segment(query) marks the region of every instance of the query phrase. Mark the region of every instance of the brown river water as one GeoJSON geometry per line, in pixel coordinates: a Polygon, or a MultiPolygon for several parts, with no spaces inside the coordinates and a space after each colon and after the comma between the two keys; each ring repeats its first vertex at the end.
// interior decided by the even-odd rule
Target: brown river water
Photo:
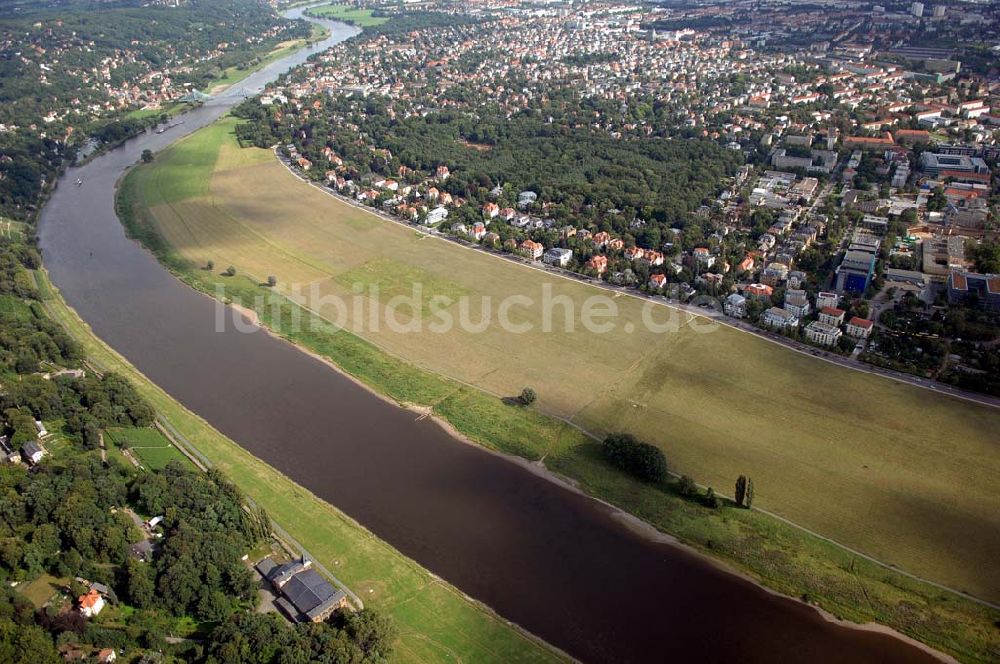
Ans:
{"type": "MultiPolygon", "coordinates": [[[[807,605],[774,595],[680,547],[652,540],[624,526],[609,508],[547,480],[506,459],[458,441],[437,424],[380,399],[316,359],[263,332],[215,331],[216,304],[172,277],[148,251],[126,238],[113,210],[113,184],[147,147],[156,151],[215,119],[240,99],[223,95],[184,116],[185,123],[160,134],[148,133],[66,174],[42,214],[39,232],[46,267],[62,294],[98,335],[166,391],[246,449],[352,517],[405,554],[518,625],[586,662],[933,662],[931,655],[891,635],[833,624],[807,605]]],[[[236,86],[255,90],[309,55],[303,51],[271,65],[236,86]]],[[[324,21],[334,32],[316,51],[356,34],[355,28],[324,21]]]]}

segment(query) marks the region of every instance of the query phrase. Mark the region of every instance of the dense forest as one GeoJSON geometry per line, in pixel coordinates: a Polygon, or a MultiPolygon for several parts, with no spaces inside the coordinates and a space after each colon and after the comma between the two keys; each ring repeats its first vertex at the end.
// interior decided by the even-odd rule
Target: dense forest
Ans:
{"type": "Polygon", "coordinates": [[[308,24],[280,19],[267,4],[252,0],[191,0],[178,7],[150,6],[136,0],[124,0],[113,3],[70,3],[0,8],[0,215],[20,220],[31,219],[45,188],[88,137],[100,144],[113,144],[148,127],[156,118],[124,118],[129,109],[116,104],[122,90],[136,84],[154,88],[161,80],[153,72],[170,70],[164,77],[175,86],[188,84],[198,89],[221,75],[227,67],[247,64],[282,40],[309,35],[308,24]]]}
{"type": "Polygon", "coordinates": [[[18,663],[59,662],[72,653],[92,654],[100,649],[114,648],[129,661],[165,661],[163,657],[195,662],[324,662],[350,664],[386,661],[396,634],[389,618],[370,610],[333,616],[331,622],[292,627],[275,615],[255,615],[259,586],[243,556],[272,535],[265,511],[249,507],[238,489],[216,470],[203,473],[174,460],[158,471],[140,469],[100,453],[103,435],[111,427],[149,428],[157,414],[128,380],[112,373],[99,374],[84,365],[81,349],[45,312],[32,271],[41,267],[37,249],[22,242],[0,239],[0,436],[5,450],[0,465],[0,661],[18,663]],[[106,587],[113,607],[98,618],[84,617],[74,603],[96,583],[106,587]],[[48,456],[30,465],[9,461],[29,444],[45,446],[48,456]],[[38,585],[60,590],[43,605],[31,604],[29,589],[38,585]],[[183,622],[196,624],[200,638],[166,640],[183,622]],[[139,523],[154,516],[162,517],[154,532],[143,533],[139,523]],[[134,544],[152,541],[149,557],[136,557],[134,544]],[[42,435],[35,422],[45,422],[52,431],[42,435]]]}
{"type": "Polygon", "coordinates": [[[291,108],[262,107],[253,100],[244,104],[235,112],[249,121],[236,127],[241,141],[261,146],[292,142],[313,164],[316,178],[331,166],[322,150],[329,147],[346,162],[351,177],[360,181],[373,174],[395,178],[401,165],[413,170],[409,177],[415,182],[445,164],[453,175],[438,186],[477,205],[485,202],[495,185],[508,185],[515,190],[532,190],[547,204],[546,215],[562,222],[586,224],[601,218],[618,234],[633,233],[641,246],[658,247],[666,227],[685,225],[690,212],[713,196],[721,180],[742,164],[743,155],[725,149],[713,141],[679,137],[641,139],[619,138],[587,126],[555,122],[528,111],[509,117],[483,114],[476,118],[451,111],[399,119],[393,117],[385,100],[370,97],[359,109],[349,99],[327,101],[326,113],[297,118],[291,108]],[[647,223],[636,225],[636,217],[647,223]]]}

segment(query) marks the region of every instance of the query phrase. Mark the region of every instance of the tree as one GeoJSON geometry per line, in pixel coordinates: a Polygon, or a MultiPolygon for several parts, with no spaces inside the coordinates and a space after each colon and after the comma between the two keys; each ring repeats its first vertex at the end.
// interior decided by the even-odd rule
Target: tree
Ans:
{"type": "Polygon", "coordinates": [[[350,637],[361,649],[365,654],[369,661],[388,661],[392,653],[392,647],[396,637],[396,628],[390,616],[370,609],[364,609],[358,612],[349,614],[345,620],[345,628],[350,637]]]}
{"type": "Polygon", "coordinates": [[[523,405],[530,405],[536,401],[537,395],[534,389],[530,387],[525,387],[521,392],[519,398],[523,405]]]}
{"type": "Polygon", "coordinates": [[[753,496],[753,483],[751,479],[744,475],[740,475],[736,482],[735,491],[735,499],[737,504],[748,509],[751,507],[753,496]]]}
{"type": "Polygon", "coordinates": [[[704,504],[708,507],[712,509],[716,509],[720,507],[721,503],[719,499],[716,495],[713,488],[708,487],[705,494],[704,500],[704,504]]]}
{"type": "Polygon", "coordinates": [[[605,438],[603,446],[606,457],[615,466],[645,481],[658,482],[666,479],[668,466],[662,450],[650,444],[639,441],[629,433],[610,434],[605,438]]]}
{"type": "Polygon", "coordinates": [[[698,492],[697,486],[693,479],[690,476],[684,475],[677,481],[677,489],[681,496],[688,498],[695,496],[698,492]]]}
{"type": "Polygon", "coordinates": [[[227,276],[231,277],[236,275],[236,268],[231,265],[225,270],[224,274],[227,276]]]}
{"type": "Polygon", "coordinates": [[[747,480],[746,476],[740,475],[736,482],[734,496],[737,505],[742,506],[744,499],[746,490],[747,480]]]}
{"type": "Polygon", "coordinates": [[[130,603],[138,608],[148,608],[154,604],[155,596],[155,587],[152,567],[130,558],[126,567],[127,583],[127,592],[130,603]]]}
{"type": "Polygon", "coordinates": [[[272,275],[267,277],[267,282],[268,286],[273,288],[277,284],[277,280],[276,276],[272,275]]]}
{"type": "Polygon", "coordinates": [[[154,156],[153,152],[149,149],[144,149],[141,154],[141,159],[143,163],[150,163],[154,160],[154,156]]]}
{"type": "Polygon", "coordinates": [[[205,268],[208,272],[214,270],[215,265],[213,260],[208,260],[206,264],[205,268]]]}

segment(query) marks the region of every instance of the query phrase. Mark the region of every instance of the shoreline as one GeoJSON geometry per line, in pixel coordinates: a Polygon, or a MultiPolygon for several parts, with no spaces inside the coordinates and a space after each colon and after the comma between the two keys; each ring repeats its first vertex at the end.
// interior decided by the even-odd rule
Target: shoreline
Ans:
{"type": "Polygon", "coordinates": [[[547,468],[542,461],[534,462],[522,457],[505,453],[478,443],[457,429],[448,421],[434,413],[431,407],[401,402],[381,393],[340,367],[330,359],[290,340],[260,323],[256,312],[240,305],[225,303],[191,286],[196,291],[231,310],[253,324],[257,329],[273,338],[289,345],[331,369],[382,401],[418,415],[420,419],[429,419],[459,443],[468,445],[515,465],[544,480],[596,504],[606,511],[613,520],[635,535],[654,543],[671,546],[722,572],[741,580],[770,595],[812,609],[827,623],[848,629],[884,634],[916,648],[947,664],[958,664],[958,659],[886,625],[875,622],[858,623],[838,617],[821,607],[770,588],[748,574],[735,568],[723,559],[704,553],[625,510],[579,488],[574,481],[547,468]]]}

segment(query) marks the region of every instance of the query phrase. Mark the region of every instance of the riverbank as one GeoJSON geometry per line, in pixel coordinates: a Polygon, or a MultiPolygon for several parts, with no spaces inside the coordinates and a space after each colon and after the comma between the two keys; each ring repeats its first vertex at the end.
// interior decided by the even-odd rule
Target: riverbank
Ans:
{"type": "Polygon", "coordinates": [[[310,8],[304,13],[308,16],[338,21],[363,28],[378,26],[390,20],[386,17],[374,16],[371,9],[360,9],[336,3],[325,5],[317,5],[310,8]]]}
{"type": "Polygon", "coordinates": [[[309,37],[281,43],[277,45],[267,54],[263,54],[254,62],[248,66],[239,67],[235,66],[225,70],[220,78],[212,82],[211,86],[204,91],[208,94],[214,95],[242,81],[256,71],[278,60],[294,53],[316,42],[324,39],[330,34],[328,29],[316,23],[311,23],[311,33],[309,37]]]}
{"type": "Polygon", "coordinates": [[[829,363],[663,305],[613,292],[432,236],[345,203],[288,173],[268,150],[238,149],[230,133],[237,120],[225,119],[162,153],[152,167],[137,169],[138,188],[166,241],[192,264],[218,263],[262,279],[275,274],[278,290],[296,297],[390,354],[426,370],[499,397],[516,395],[527,384],[539,394],[535,408],[600,436],[626,430],[662,448],[673,469],[727,494],[740,474],[752,477],[759,489],[756,506],[919,577],[995,602],[1000,601],[1000,574],[992,563],[1000,548],[1000,503],[993,487],[1000,465],[994,442],[1000,411],[829,363]],[[411,300],[418,287],[424,334],[370,321],[411,313],[387,310],[396,295],[411,300]],[[598,333],[579,328],[579,314],[597,298],[612,301],[611,329],[598,333]],[[515,318],[524,333],[508,334],[497,315],[496,304],[527,296],[536,304],[517,308],[515,318]],[[430,299],[443,295],[453,303],[445,312],[455,323],[435,332],[430,299]],[[647,324],[674,321],[659,333],[647,324]],[[569,335],[545,331],[562,329],[564,322],[574,329],[569,335]],[[459,325],[457,315],[483,324],[459,325]],[[823,487],[824,500],[816,500],[817,487],[823,487]]]}
{"type": "Polygon", "coordinates": [[[277,523],[370,604],[392,614],[401,631],[396,653],[400,662],[422,662],[452,658],[458,661],[495,662],[550,662],[569,661],[568,657],[519,629],[393,549],[354,521],[244,450],[165,393],[98,338],[53,289],[44,273],[37,275],[47,312],[81,344],[87,357],[104,371],[113,371],[129,378],[139,391],[169,423],[247,495],[266,510],[277,523]]]}
{"type": "Polygon", "coordinates": [[[298,315],[305,323],[284,338],[324,358],[371,389],[399,404],[415,404],[479,445],[535,462],[544,459],[546,468],[566,478],[588,494],[623,509],[700,552],[722,560],[779,593],[804,599],[840,618],[858,623],[878,622],[969,661],[989,661],[1000,646],[993,623],[999,617],[995,611],[892,572],[760,513],[728,507],[713,512],[677,495],[671,486],[641,485],[607,467],[596,442],[566,423],[533,410],[508,406],[496,396],[418,368],[349,333],[333,329],[271,289],[259,285],[263,275],[226,277],[201,269],[172,252],[140,209],[128,176],[124,183],[118,211],[132,234],[145,242],[183,281],[212,296],[223,285],[229,298],[245,307],[254,306],[261,324],[273,330],[293,330],[292,319],[298,315]]]}

